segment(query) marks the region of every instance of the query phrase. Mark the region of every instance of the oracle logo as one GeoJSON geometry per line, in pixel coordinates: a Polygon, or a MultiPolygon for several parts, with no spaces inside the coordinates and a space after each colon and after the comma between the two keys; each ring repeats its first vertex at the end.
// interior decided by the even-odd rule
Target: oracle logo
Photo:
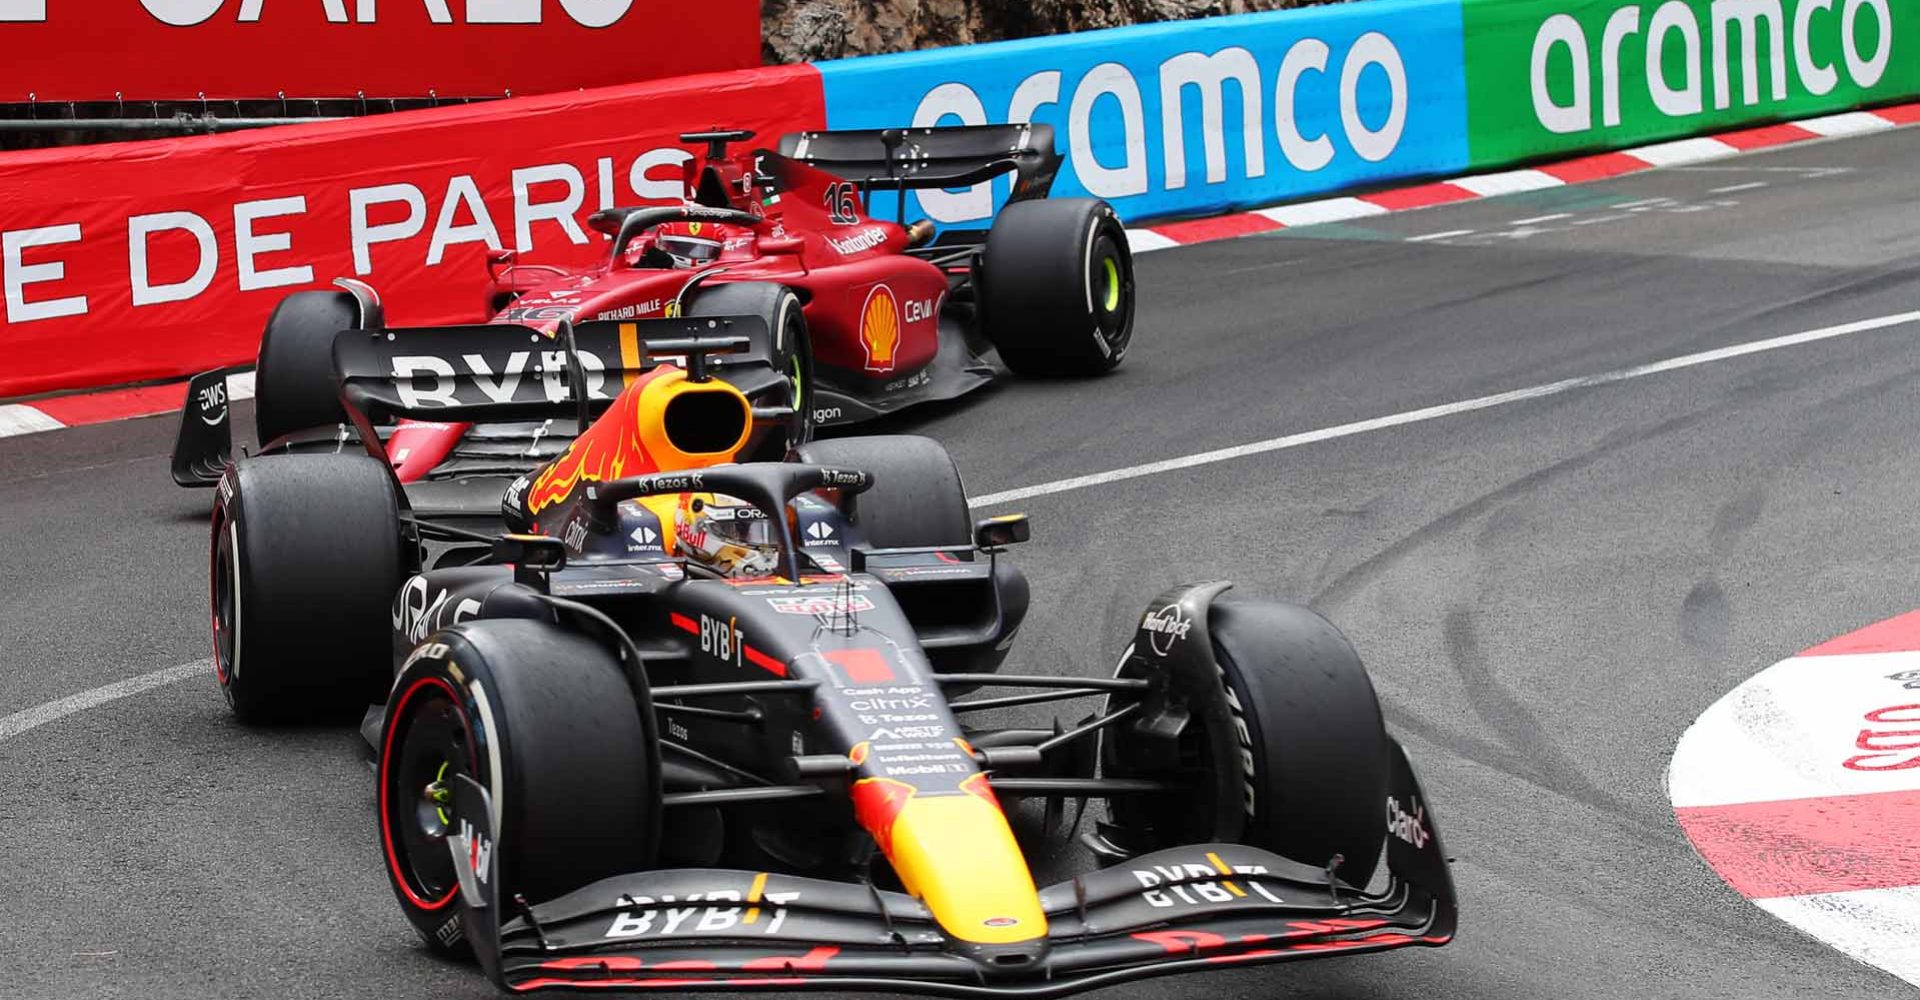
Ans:
{"type": "MultiPolygon", "coordinates": [[[[455,24],[454,6],[463,6],[461,24],[543,24],[543,0],[438,0],[419,0],[433,24],[455,24]]],[[[184,27],[206,23],[228,6],[228,0],[137,0],[152,17],[168,25],[184,27]]],[[[605,28],[621,20],[629,11],[634,0],[559,0],[559,5],[574,22],[588,28],[605,28]]],[[[329,22],[372,24],[378,21],[376,0],[352,0],[351,16],[348,0],[310,0],[320,4],[329,22]]],[[[46,22],[47,0],[0,0],[0,22],[46,22]]],[[[235,17],[238,22],[260,22],[265,0],[238,0],[235,17]]]]}

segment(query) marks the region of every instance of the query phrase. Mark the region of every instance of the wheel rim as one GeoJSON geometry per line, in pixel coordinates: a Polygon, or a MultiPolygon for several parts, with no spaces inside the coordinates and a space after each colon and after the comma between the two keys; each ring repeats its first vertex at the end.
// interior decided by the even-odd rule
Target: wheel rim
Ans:
{"type": "Polygon", "coordinates": [[[239,599],[237,589],[237,548],[234,538],[237,528],[229,521],[216,529],[210,592],[212,628],[217,679],[224,688],[237,676],[239,665],[234,657],[238,648],[239,622],[239,599]]]}
{"type": "Polygon", "coordinates": [[[815,425],[810,405],[807,399],[807,368],[810,356],[810,345],[805,327],[796,307],[784,338],[789,345],[789,379],[792,404],[795,414],[789,448],[812,440],[815,425]]]}
{"type": "Polygon", "coordinates": [[[423,678],[406,692],[392,722],[382,763],[381,822],[391,876],[412,905],[427,910],[439,909],[452,900],[457,890],[457,876],[445,842],[453,824],[452,787],[459,776],[474,776],[471,729],[450,685],[437,678],[423,678]]]}
{"type": "Polygon", "coordinates": [[[1130,338],[1133,305],[1131,268],[1110,232],[1098,229],[1089,262],[1088,287],[1092,289],[1094,332],[1104,342],[1109,356],[1116,357],[1123,353],[1130,338]]]}

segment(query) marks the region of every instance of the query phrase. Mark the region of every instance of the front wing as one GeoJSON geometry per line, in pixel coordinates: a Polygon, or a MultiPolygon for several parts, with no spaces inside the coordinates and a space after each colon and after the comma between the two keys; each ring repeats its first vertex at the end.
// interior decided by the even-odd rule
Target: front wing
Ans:
{"type": "MultiPolygon", "coordinates": [[[[1450,942],[1456,925],[1456,902],[1444,852],[1403,754],[1396,752],[1385,887],[1371,894],[1346,886],[1322,870],[1238,844],[1202,844],[1154,852],[1051,886],[1039,894],[1049,926],[1044,937],[1020,945],[971,946],[948,935],[914,897],[869,886],[750,871],[690,869],[640,873],[606,879],[550,902],[493,899],[487,885],[498,877],[490,839],[479,833],[448,838],[462,877],[463,923],[490,978],[509,992],[549,989],[800,990],[885,990],[960,997],[1051,997],[1159,975],[1450,942]]],[[[484,789],[468,781],[455,794],[461,816],[488,816],[484,789]]]]}

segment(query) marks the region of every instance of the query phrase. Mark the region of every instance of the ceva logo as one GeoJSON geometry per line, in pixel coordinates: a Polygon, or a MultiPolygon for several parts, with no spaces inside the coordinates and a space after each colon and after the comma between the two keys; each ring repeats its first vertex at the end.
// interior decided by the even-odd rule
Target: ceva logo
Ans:
{"type": "MultiPolygon", "coordinates": [[[[1060,69],[1030,73],[1013,89],[1003,117],[991,117],[975,87],[963,82],[944,83],[924,94],[913,114],[913,128],[945,124],[1028,123],[1043,106],[1066,105],[1064,136],[1071,171],[1089,194],[1113,200],[1150,192],[1149,130],[1158,130],[1163,191],[1228,182],[1228,143],[1241,145],[1244,179],[1261,178],[1280,167],[1269,159],[1269,126],[1287,167],[1303,172],[1319,171],[1333,162],[1342,147],[1370,164],[1385,160],[1399,146],[1408,116],[1408,72],[1399,49],[1387,35],[1370,30],[1340,53],[1318,38],[1300,38],[1287,47],[1276,65],[1266,65],[1248,48],[1232,46],[1210,53],[1182,51],[1158,63],[1154,77],[1142,81],[1129,66],[1118,62],[1101,62],[1070,81],[1060,69]],[[1337,85],[1339,129],[1305,127],[1298,103],[1302,86],[1337,85]],[[1385,118],[1370,122],[1361,115],[1361,78],[1370,71],[1385,79],[1389,97],[1385,118]],[[1125,142],[1096,155],[1094,120],[1098,105],[1117,110],[1125,142]],[[1187,159],[1189,129],[1199,127],[1205,163],[1190,166],[1187,159]],[[1237,90],[1241,120],[1226,122],[1228,85],[1237,90]],[[1199,121],[1190,121],[1182,105],[1192,92],[1199,97],[1199,121]]],[[[955,224],[993,215],[993,184],[985,182],[957,192],[919,192],[921,209],[936,222],[955,224]]]]}
{"type": "Polygon", "coordinates": [[[1728,110],[1734,99],[1729,58],[1737,36],[1741,105],[1747,107],[1789,100],[1789,52],[1798,86],[1814,98],[1828,94],[1841,82],[1840,68],[1828,54],[1837,48],[1849,80],[1862,89],[1877,85],[1889,66],[1894,32],[1889,0],[1797,0],[1789,17],[1780,0],[1711,0],[1705,33],[1693,6],[1683,0],[1668,0],[1653,9],[1643,25],[1641,5],[1620,6],[1605,20],[1596,54],[1582,23],[1567,13],[1547,17],[1534,36],[1529,66],[1533,110],[1540,125],[1553,133],[1579,133],[1593,129],[1592,64],[1598,62],[1600,74],[1600,117],[1603,128],[1621,125],[1622,48],[1627,39],[1643,33],[1644,75],[1628,70],[1632,79],[1644,79],[1651,105],[1669,118],[1697,115],[1704,111],[1703,65],[1710,70],[1712,109],[1728,110]],[[1548,67],[1558,47],[1570,54],[1570,80],[1555,80],[1548,67]],[[1857,29],[1864,15],[1873,18],[1878,36],[1871,51],[1862,51],[1857,29]],[[1680,47],[1684,69],[1677,81],[1663,71],[1669,48],[1680,47]],[[1572,95],[1562,104],[1552,94],[1572,95]],[[1764,72],[1767,86],[1763,97],[1761,78],[1764,72]]]}

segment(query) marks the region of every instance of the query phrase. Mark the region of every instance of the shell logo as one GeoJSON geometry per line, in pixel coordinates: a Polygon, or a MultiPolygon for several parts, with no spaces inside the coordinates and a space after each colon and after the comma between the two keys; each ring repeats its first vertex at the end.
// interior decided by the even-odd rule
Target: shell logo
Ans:
{"type": "Polygon", "coordinates": [[[878,284],[871,290],[861,311],[859,332],[862,345],[866,352],[866,370],[870,372],[885,373],[893,371],[902,325],[898,300],[886,284],[878,284]]]}

